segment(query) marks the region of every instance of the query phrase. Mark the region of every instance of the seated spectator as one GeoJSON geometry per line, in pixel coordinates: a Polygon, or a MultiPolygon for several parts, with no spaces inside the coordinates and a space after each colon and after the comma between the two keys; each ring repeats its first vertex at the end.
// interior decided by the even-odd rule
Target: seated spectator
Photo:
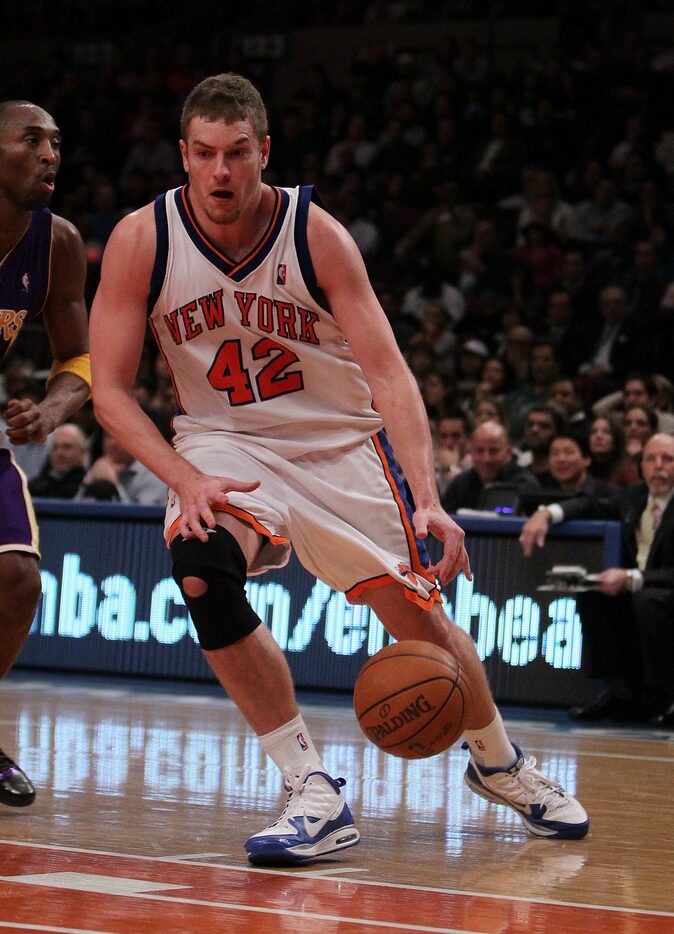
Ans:
{"type": "Polygon", "coordinates": [[[518,466],[513,456],[513,449],[504,426],[495,422],[485,422],[474,429],[470,439],[469,450],[473,466],[463,471],[450,482],[441,500],[444,509],[450,513],[456,513],[460,508],[476,509],[480,507],[482,495],[486,488],[497,483],[510,483],[519,490],[531,491],[540,489],[540,485],[535,477],[526,469],[518,466]]]}
{"type": "Polygon", "coordinates": [[[503,358],[506,371],[506,385],[509,391],[527,382],[530,374],[531,354],[534,341],[534,334],[530,328],[520,323],[514,323],[505,330],[503,349],[503,358]]]}
{"type": "Polygon", "coordinates": [[[554,287],[560,284],[563,274],[563,255],[549,227],[541,222],[532,222],[523,230],[524,242],[515,248],[514,293],[517,300],[522,301],[536,295],[541,296],[554,287]]]}
{"type": "Polygon", "coordinates": [[[658,430],[658,421],[656,412],[648,405],[630,405],[625,411],[623,422],[625,437],[625,447],[627,455],[638,466],[640,462],[642,452],[646,442],[658,430]]]}
{"type": "Polygon", "coordinates": [[[59,426],[53,431],[51,445],[47,458],[42,468],[28,483],[30,493],[35,497],[69,499],[74,499],[86,472],[88,449],[86,438],[81,429],[73,424],[66,423],[59,426]]]}
{"type": "Polygon", "coordinates": [[[595,478],[588,472],[591,462],[588,439],[582,434],[575,434],[568,431],[563,431],[551,441],[548,457],[548,468],[551,479],[550,488],[562,491],[566,494],[582,494],[590,496],[607,497],[616,494],[620,488],[616,485],[595,478]]]}
{"type": "Polygon", "coordinates": [[[402,314],[415,318],[420,322],[424,321],[428,309],[432,306],[439,306],[444,314],[447,324],[456,325],[465,316],[465,300],[460,290],[449,282],[442,279],[438,271],[421,262],[418,273],[419,279],[418,283],[407,289],[403,295],[401,310],[402,314]]]}
{"type": "Polygon", "coordinates": [[[457,352],[455,374],[459,404],[469,404],[481,380],[482,369],[489,354],[487,346],[480,340],[472,338],[468,340],[459,347],[457,352]]]}
{"type": "Polygon", "coordinates": [[[467,452],[470,429],[470,420],[466,413],[459,409],[450,409],[438,418],[435,431],[435,454],[436,478],[440,494],[443,495],[452,478],[471,465],[471,460],[467,452]]]}
{"type": "Polygon", "coordinates": [[[568,425],[577,434],[587,434],[588,418],[575,382],[571,377],[561,376],[550,385],[547,401],[550,406],[559,410],[568,425]]]}
{"type": "Polygon", "coordinates": [[[425,256],[429,257],[432,265],[443,278],[451,280],[455,278],[458,272],[459,250],[461,244],[469,239],[475,222],[475,214],[470,206],[456,204],[457,192],[457,185],[443,176],[439,179],[434,187],[434,202],[395,245],[394,252],[395,258],[408,264],[425,256]]]}
{"type": "Polygon", "coordinates": [[[581,202],[576,206],[575,213],[570,232],[573,238],[584,243],[607,246],[617,225],[624,222],[631,222],[634,210],[625,202],[619,199],[615,183],[609,178],[604,177],[599,179],[595,186],[592,198],[581,202]]]}
{"type": "Polygon", "coordinates": [[[607,416],[597,416],[591,420],[588,438],[591,460],[589,473],[598,480],[606,481],[621,487],[627,486],[639,480],[639,470],[626,455],[624,434],[621,424],[611,417],[607,416]]]}
{"type": "Polygon", "coordinates": [[[453,402],[454,386],[452,379],[442,371],[432,370],[425,378],[421,388],[422,398],[429,418],[439,418],[444,410],[453,402]]]}
{"type": "Polygon", "coordinates": [[[586,328],[584,339],[580,341],[582,355],[586,362],[579,367],[579,373],[583,375],[593,389],[595,398],[599,394],[614,390],[619,382],[625,378],[628,372],[636,368],[643,343],[643,334],[640,339],[637,334],[637,324],[629,315],[626,294],[624,288],[616,283],[603,287],[599,295],[599,319],[591,318],[586,328]]]}
{"type": "Polygon", "coordinates": [[[656,402],[658,395],[658,384],[653,376],[640,373],[630,373],[626,378],[621,389],[607,395],[597,400],[591,408],[594,415],[610,414],[622,421],[625,409],[633,405],[644,405],[655,409],[658,417],[658,431],[665,433],[674,433],[674,414],[668,411],[659,411],[656,402]]]}
{"type": "Polygon", "coordinates": [[[529,379],[507,393],[504,398],[504,406],[510,427],[511,435],[515,441],[519,441],[523,435],[525,419],[532,405],[545,405],[551,385],[560,373],[560,365],[556,355],[555,346],[548,340],[540,340],[535,342],[531,350],[530,371],[529,379]]]}
{"type": "Polygon", "coordinates": [[[471,241],[460,252],[460,262],[459,287],[465,296],[470,296],[474,300],[497,294],[510,294],[512,279],[512,250],[499,243],[494,222],[488,218],[476,221],[471,241]]]}
{"type": "Polygon", "coordinates": [[[408,347],[414,347],[420,344],[427,346],[436,359],[436,365],[438,369],[446,373],[450,372],[453,368],[454,350],[456,337],[450,325],[449,315],[439,302],[429,302],[423,312],[420,329],[410,337],[408,347]]]}
{"type": "Polygon", "coordinates": [[[506,370],[505,365],[502,359],[498,357],[490,357],[485,362],[481,372],[480,381],[476,389],[476,399],[485,396],[502,400],[506,384],[506,370]]]}
{"type": "MultiPolygon", "coordinates": [[[[84,476],[79,498],[91,498],[97,488],[110,494],[110,484],[116,491],[120,502],[148,505],[165,505],[167,496],[167,487],[163,482],[130,454],[108,433],[104,431],[103,440],[103,454],[92,465],[84,476]]],[[[106,499],[115,498],[113,494],[100,497],[106,499]]]]}
{"type": "Polygon", "coordinates": [[[555,483],[550,474],[548,460],[551,441],[564,430],[564,421],[559,411],[545,404],[531,406],[526,416],[522,447],[522,451],[517,460],[520,467],[526,467],[537,479],[540,485],[545,488],[554,487],[555,483]]]}
{"type": "Polygon", "coordinates": [[[504,408],[501,402],[497,398],[490,396],[476,396],[476,400],[470,413],[475,426],[488,421],[493,421],[507,427],[507,422],[504,408]]]}
{"type": "Polygon", "coordinates": [[[585,496],[572,498],[539,510],[524,524],[520,539],[525,556],[531,555],[535,547],[543,547],[551,523],[580,518],[621,521],[624,558],[621,566],[605,569],[598,573],[598,589],[577,594],[577,607],[584,629],[583,647],[590,674],[600,685],[600,692],[592,704],[572,709],[570,716],[577,720],[632,719],[636,714],[659,727],[674,728],[674,527],[674,437],[656,433],[646,443],[642,459],[643,481],[633,485],[609,499],[585,496]]]}

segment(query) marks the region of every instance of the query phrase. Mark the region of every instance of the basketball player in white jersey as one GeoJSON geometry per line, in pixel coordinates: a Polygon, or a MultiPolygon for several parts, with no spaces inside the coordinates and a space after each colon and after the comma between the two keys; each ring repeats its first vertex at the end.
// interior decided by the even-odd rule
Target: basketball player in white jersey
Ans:
{"type": "Polygon", "coordinates": [[[461,530],[440,507],[428,425],[420,395],[369,282],[361,256],[346,230],[317,204],[312,188],[280,189],[261,183],[270,153],[265,107],[256,89],[243,77],[230,74],[207,78],[190,93],[183,110],[180,147],[189,182],[123,219],[108,242],[90,324],[94,399],[99,422],[170,487],[165,530],[175,574],[209,664],[283,774],[288,798],[282,817],[244,842],[250,861],[261,864],[293,864],[355,845],[360,838],[340,790],[345,781],[327,774],[296,705],[292,679],[282,651],[245,601],[245,577],[286,563],[291,543],[305,567],[354,602],[368,603],[395,639],[423,639],[446,648],[459,658],[471,686],[472,700],[465,738],[471,753],[465,780],[481,796],[517,809],[530,833],[574,839],[586,835],[590,821],[579,803],[538,771],[507,738],[471,637],[445,617],[438,587],[470,568],[461,530]],[[148,322],[172,375],[179,409],[170,446],[136,402],[132,390],[148,322]],[[441,560],[431,567],[423,540],[431,533],[443,544],[441,560]],[[415,502],[408,503],[391,451],[408,481],[415,502]]]}

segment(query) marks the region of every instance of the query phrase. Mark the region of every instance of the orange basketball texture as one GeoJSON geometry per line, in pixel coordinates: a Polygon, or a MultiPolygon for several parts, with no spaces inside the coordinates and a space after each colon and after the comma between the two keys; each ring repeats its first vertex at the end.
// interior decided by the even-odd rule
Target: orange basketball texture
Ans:
{"type": "Polygon", "coordinates": [[[460,664],[447,650],[421,640],[404,640],[385,647],[374,655],[361,669],[354,687],[354,708],[360,727],[371,742],[389,754],[408,759],[427,758],[448,749],[463,734],[471,698],[470,689],[460,664]]]}

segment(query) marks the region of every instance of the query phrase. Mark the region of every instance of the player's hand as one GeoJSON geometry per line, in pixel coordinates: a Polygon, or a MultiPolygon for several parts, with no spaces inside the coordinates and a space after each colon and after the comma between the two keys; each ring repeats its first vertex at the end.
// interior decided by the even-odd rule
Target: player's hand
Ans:
{"type": "Polygon", "coordinates": [[[207,529],[213,529],[216,525],[214,510],[228,502],[228,492],[249,492],[259,487],[260,481],[245,482],[226,477],[211,476],[206,474],[196,473],[189,478],[175,485],[174,490],[179,499],[181,514],[177,530],[185,539],[196,537],[205,543],[208,539],[207,529]]]}
{"type": "Polygon", "coordinates": [[[443,546],[443,553],[441,559],[434,565],[428,568],[429,572],[437,576],[443,585],[453,580],[462,570],[468,580],[472,580],[469,557],[464,546],[465,533],[438,504],[428,508],[421,508],[416,510],[413,517],[413,521],[416,534],[420,539],[425,539],[429,533],[439,540],[443,546]]]}
{"type": "Polygon", "coordinates": [[[543,510],[534,513],[525,523],[522,528],[519,540],[523,552],[526,557],[530,557],[534,550],[534,546],[543,547],[546,539],[550,523],[549,518],[549,513],[543,510]]]}
{"type": "Polygon", "coordinates": [[[603,571],[597,575],[599,583],[598,586],[599,591],[608,596],[616,596],[627,589],[628,577],[627,569],[619,568],[611,568],[603,571]]]}
{"type": "Polygon", "coordinates": [[[29,399],[10,399],[7,404],[5,414],[7,425],[6,433],[11,442],[16,445],[22,445],[30,443],[43,443],[56,426],[52,419],[43,412],[39,405],[29,399]]]}

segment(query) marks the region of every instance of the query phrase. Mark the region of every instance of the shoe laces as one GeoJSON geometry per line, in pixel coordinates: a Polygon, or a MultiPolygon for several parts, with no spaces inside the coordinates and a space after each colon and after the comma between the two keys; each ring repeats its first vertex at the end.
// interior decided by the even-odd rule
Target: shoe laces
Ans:
{"type": "Polygon", "coordinates": [[[283,811],[277,820],[273,822],[270,826],[275,826],[285,821],[290,817],[303,814],[303,809],[301,801],[302,793],[305,787],[307,778],[312,770],[309,765],[305,765],[297,775],[293,769],[287,768],[283,770],[283,787],[288,796],[283,811]]]}
{"type": "Polygon", "coordinates": [[[509,797],[522,804],[528,803],[531,796],[535,795],[539,803],[545,803],[551,805],[558,803],[560,797],[566,797],[566,793],[559,783],[549,778],[535,768],[537,760],[532,756],[525,759],[521,757],[510,769],[490,777],[495,784],[500,784],[507,792],[509,797]]]}

